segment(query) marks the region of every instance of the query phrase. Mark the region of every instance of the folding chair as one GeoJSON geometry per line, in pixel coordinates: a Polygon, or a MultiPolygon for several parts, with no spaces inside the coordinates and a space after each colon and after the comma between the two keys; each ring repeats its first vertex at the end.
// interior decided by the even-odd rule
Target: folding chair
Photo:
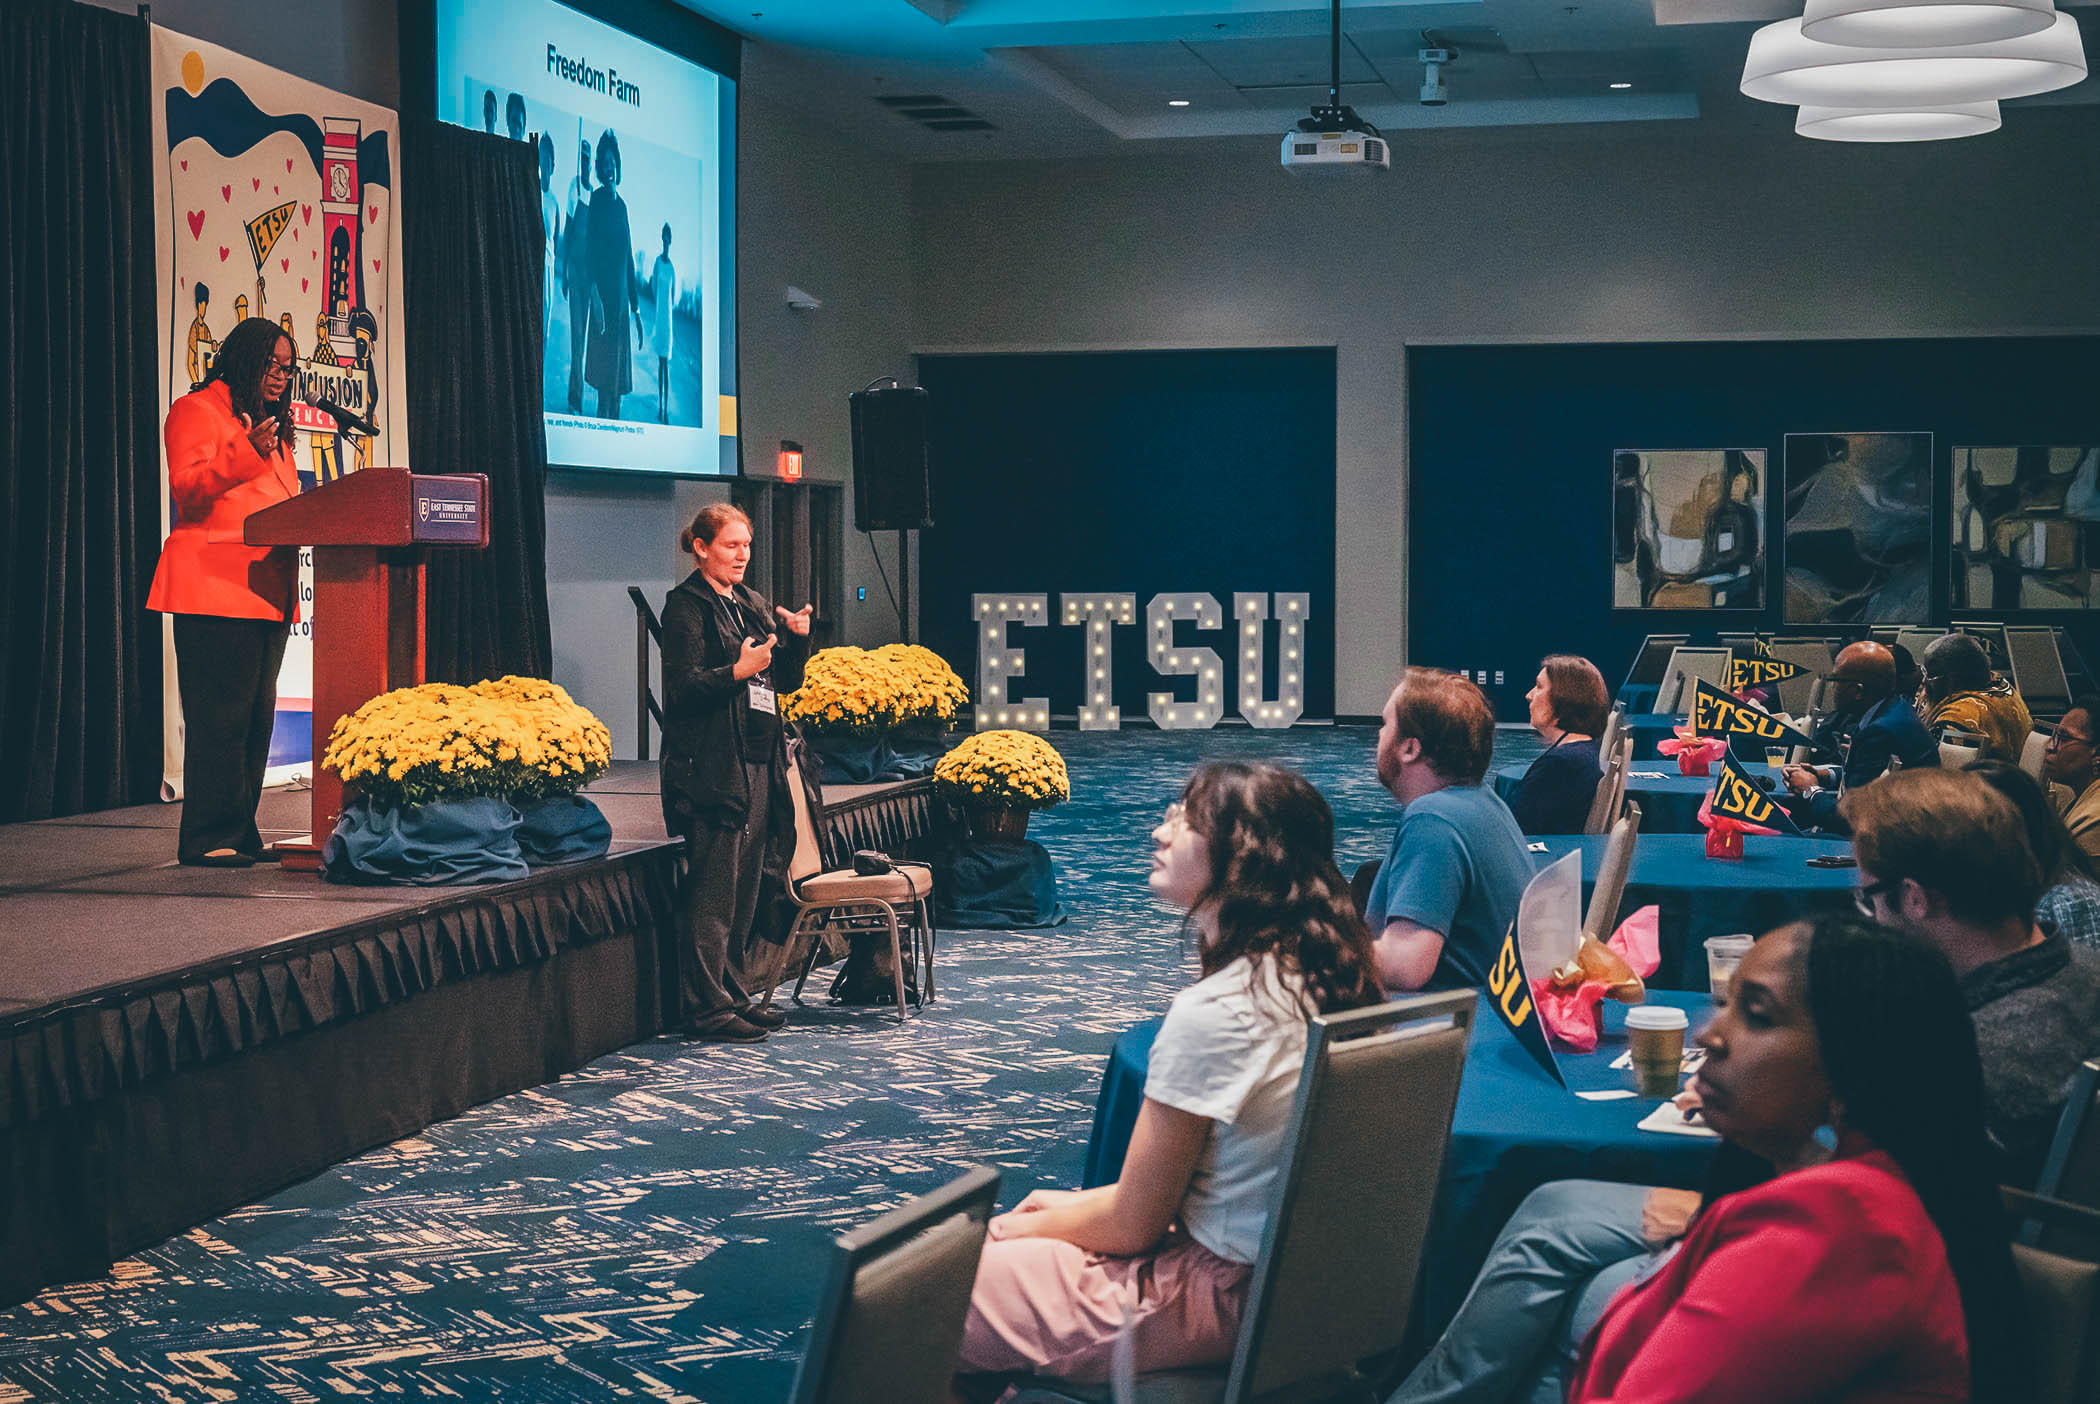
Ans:
{"type": "Polygon", "coordinates": [[[2012,1249],[2031,1358],[2035,1404],[2089,1404],[2100,1391],[2100,1351],[2096,1351],[2096,1309],[2100,1309],[2100,1252],[2100,1211],[2007,1187],[2000,1190],[2009,1213],[2041,1228],[2049,1247],[2016,1240],[2012,1249]]]}
{"type": "Polygon", "coordinates": [[[2038,719],[2059,720],[2070,707],[2071,693],[2054,629],[2050,626],[2008,626],[2003,629],[2006,652],[2013,683],[2033,716],[2038,719]]]}
{"type": "Polygon", "coordinates": [[[2028,735],[2024,743],[2019,763],[2020,768],[2038,781],[2043,781],[2046,756],[2050,740],[2050,730],[2037,725],[2028,735]]]}
{"type": "Polygon", "coordinates": [[[1817,679],[1833,671],[1834,655],[1830,640],[1822,637],[1775,638],[1769,646],[1772,658],[1779,661],[1796,664],[1804,669],[1804,674],[1778,684],[1779,707],[1791,714],[1800,715],[1806,711],[1817,688],[1817,679]]]}
{"type": "Polygon", "coordinates": [[[948,1400],[975,1276],[1001,1178],[995,1170],[975,1166],[951,1183],[834,1240],[831,1266],[810,1344],[799,1368],[791,1398],[793,1404],[937,1404],[948,1400]]]}
{"type": "Polygon", "coordinates": [[[1700,648],[1678,647],[1672,653],[1659,684],[1655,705],[1655,714],[1682,714],[1690,709],[1694,678],[1703,679],[1716,688],[1726,690],[1732,654],[1728,648],[1700,648]]]}
{"type": "MultiPolygon", "coordinates": [[[[850,868],[826,871],[818,823],[799,777],[791,776],[789,785],[795,810],[796,844],[788,875],[788,890],[798,903],[797,916],[783,946],[780,967],[782,972],[803,938],[810,940],[810,948],[790,997],[799,1002],[804,985],[825,949],[827,936],[851,937],[886,932],[890,947],[899,1021],[906,1017],[903,935],[908,930],[920,977],[921,999],[929,1003],[934,997],[933,958],[937,935],[933,917],[933,880],[926,864],[894,859],[892,872],[864,876],[850,868]],[[899,910],[905,909],[906,921],[900,927],[899,910]]],[[[777,974],[761,1002],[770,1005],[777,974]]]]}
{"type": "Polygon", "coordinates": [[[1617,750],[1608,763],[1596,789],[1583,832],[1587,835],[1597,835],[1609,832],[1623,806],[1633,747],[1633,737],[1627,736],[1619,741],[1617,750]]]}
{"type": "Polygon", "coordinates": [[[1606,724],[1598,740],[1598,753],[1600,769],[1608,768],[1610,758],[1614,753],[1625,726],[1625,714],[1621,707],[1614,705],[1608,713],[1606,724]]]}
{"type": "Polygon", "coordinates": [[[1617,918],[1637,844],[1641,813],[1640,805],[1628,803],[1627,813],[1612,825],[1608,843],[1594,883],[1583,926],[1584,932],[1601,942],[1608,940],[1617,926],[1617,918]]]}
{"type": "MultiPolygon", "coordinates": [[[[1405,1337],[1428,1223],[1434,1206],[1477,998],[1471,989],[1416,997],[1312,1020],[1284,1161],[1271,1194],[1262,1247],[1253,1267],[1237,1342],[1229,1365],[1136,1375],[1131,1391],[1114,1395],[1119,1404],[1229,1404],[1371,1396],[1363,1365],[1398,1350],[1405,1337]]],[[[1015,1404],[1105,1404],[1112,1396],[1110,1386],[1039,1379],[1021,1384],[1015,1404]]]]}
{"type": "Polygon", "coordinates": [[[1617,695],[1623,701],[1631,689],[1659,684],[1671,655],[1678,648],[1688,643],[1689,634],[1653,634],[1647,636],[1628,671],[1617,695]]]}

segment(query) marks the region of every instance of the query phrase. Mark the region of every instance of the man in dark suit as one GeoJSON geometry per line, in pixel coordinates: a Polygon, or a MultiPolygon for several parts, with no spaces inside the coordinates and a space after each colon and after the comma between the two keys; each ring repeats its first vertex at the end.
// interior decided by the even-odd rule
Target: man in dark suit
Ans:
{"type": "Polygon", "coordinates": [[[1852,718],[1849,727],[1827,725],[1816,733],[1820,744],[1835,730],[1851,732],[1840,766],[1795,765],[1785,771],[1786,784],[1796,797],[1789,806],[1797,822],[1840,833],[1847,832],[1838,808],[1840,789],[1848,791],[1873,782],[1890,769],[1892,761],[1905,768],[1938,765],[1938,749],[1918,717],[1911,699],[1896,690],[1897,664],[1892,652],[1879,642],[1865,641],[1849,645],[1838,654],[1828,681],[1837,718],[1852,718]]]}

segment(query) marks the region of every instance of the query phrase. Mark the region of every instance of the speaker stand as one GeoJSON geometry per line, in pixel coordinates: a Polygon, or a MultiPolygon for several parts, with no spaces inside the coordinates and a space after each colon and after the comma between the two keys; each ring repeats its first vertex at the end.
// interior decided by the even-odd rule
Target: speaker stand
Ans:
{"type": "Polygon", "coordinates": [[[901,528],[898,532],[900,574],[898,588],[898,601],[901,642],[908,644],[912,642],[912,613],[910,549],[910,531],[901,528]]]}

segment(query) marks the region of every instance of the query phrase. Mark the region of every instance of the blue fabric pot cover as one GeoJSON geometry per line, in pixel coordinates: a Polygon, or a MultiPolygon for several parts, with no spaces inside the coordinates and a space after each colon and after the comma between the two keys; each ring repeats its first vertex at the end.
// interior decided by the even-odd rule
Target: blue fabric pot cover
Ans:
{"type": "Polygon", "coordinates": [[[885,739],[890,751],[890,764],[885,779],[910,779],[931,775],[946,749],[938,733],[893,732],[885,739]]]}
{"type": "Polygon", "coordinates": [[[503,799],[478,797],[376,811],[363,799],[346,805],[323,849],[323,874],[331,881],[345,883],[440,885],[504,881],[528,876],[528,867],[518,844],[519,812],[503,799]]]}
{"type": "Polygon", "coordinates": [[[821,782],[828,784],[862,784],[905,778],[902,774],[891,774],[894,757],[885,738],[866,740],[837,736],[810,736],[807,742],[819,760],[821,782]]]}
{"type": "Polygon", "coordinates": [[[601,857],[608,852],[611,839],[610,823],[594,803],[578,795],[563,795],[527,802],[520,810],[522,820],[515,836],[524,861],[533,869],[601,857]]]}
{"type": "Polygon", "coordinates": [[[934,862],[936,921],[943,928],[1022,929],[1060,925],[1068,918],[1057,899],[1057,877],[1051,857],[1041,844],[1027,839],[980,838],[942,855],[934,862]]]}

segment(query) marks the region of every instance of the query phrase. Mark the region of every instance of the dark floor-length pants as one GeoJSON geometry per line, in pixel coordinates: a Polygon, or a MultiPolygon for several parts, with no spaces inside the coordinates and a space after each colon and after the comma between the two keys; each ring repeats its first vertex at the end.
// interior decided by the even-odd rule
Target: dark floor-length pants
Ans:
{"type": "Polygon", "coordinates": [[[752,802],[744,825],[725,829],[696,818],[686,836],[687,873],[681,890],[678,959],[681,1021],[688,1025],[705,1023],[749,1002],[743,975],[761,883],[768,828],[772,775],[770,765],[745,763],[752,802]]]}
{"type": "Polygon", "coordinates": [[[257,857],[263,852],[255,817],[264,784],[275,712],[277,679],[288,637],[287,625],[280,621],[179,614],[172,619],[185,731],[182,810],[178,846],[178,859],[189,863],[217,849],[231,849],[257,857]]]}

